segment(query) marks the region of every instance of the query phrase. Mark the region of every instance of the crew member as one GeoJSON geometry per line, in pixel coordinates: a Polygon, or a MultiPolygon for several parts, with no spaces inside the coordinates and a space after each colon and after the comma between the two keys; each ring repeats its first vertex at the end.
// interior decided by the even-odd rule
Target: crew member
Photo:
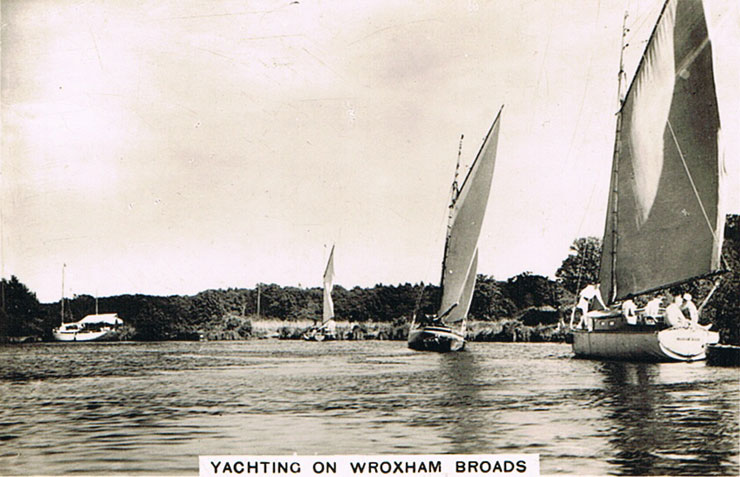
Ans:
{"type": "Polygon", "coordinates": [[[646,304],[644,311],[644,316],[646,324],[655,324],[658,320],[660,316],[660,309],[662,302],[662,297],[655,297],[646,304]]]}
{"type": "Polygon", "coordinates": [[[681,307],[683,300],[680,295],[675,297],[674,301],[666,308],[666,312],[665,319],[667,324],[672,327],[679,327],[684,326],[687,322],[681,309],[681,307]]]}
{"type": "Polygon", "coordinates": [[[607,308],[600,293],[600,284],[596,284],[588,284],[579,294],[579,300],[571,316],[571,328],[573,327],[573,323],[575,319],[576,314],[580,312],[580,319],[577,328],[583,328],[587,321],[587,315],[590,305],[595,297],[604,310],[607,308]]]}
{"type": "Polygon", "coordinates": [[[628,324],[633,325],[637,325],[637,313],[636,315],[637,308],[635,304],[631,299],[626,299],[622,304],[622,312],[628,324]]]}
{"type": "Polygon", "coordinates": [[[688,315],[688,319],[692,325],[697,325],[699,321],[699,313],[697,308],[695,304],[692,300],[692,295],[686,292],[683,296],[684,303],[682,307],[683,312],[688,315]]]}

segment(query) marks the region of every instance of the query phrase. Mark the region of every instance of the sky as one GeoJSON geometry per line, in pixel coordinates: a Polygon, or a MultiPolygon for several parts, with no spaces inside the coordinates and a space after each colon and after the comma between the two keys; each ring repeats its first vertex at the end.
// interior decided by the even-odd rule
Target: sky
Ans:
{"type": "MultiPolygon", "coordinates": [[[[617,106],[617,76],[623,15],[629,11],[625,68],[631,78],[661,6],[661,0],[371,1],[279,0],[186,2],[169,0],[3,0],[2,5],[2,72],[1,255],[2,277],[18,276],[44,303],[59,300],[63,267],[66,263],[64,295],[193,294],[209,288],[253,288],[258,282],[307,287],[320,286],[329,250],[335,244],[335,283],[345,287],[439,281],[449,191],[462,134],[462,168],[470,165],[499,108],[504,105],[492,191],[479,244],[479,272],[502,280],[526,271],[553,277],[574,238],[603,233],[617,106]]],[[[740,100],[735,90],[740,81],[740,14],[735,0],[706,0],[728,173],[728,213],[740,213],[740,100]]]]}

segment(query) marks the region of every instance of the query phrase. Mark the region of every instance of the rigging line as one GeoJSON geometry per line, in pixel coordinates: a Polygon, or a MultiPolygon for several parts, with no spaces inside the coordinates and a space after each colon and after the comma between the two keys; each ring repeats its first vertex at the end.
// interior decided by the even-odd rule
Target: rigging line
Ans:
{"type": "MultiPolygon", "coordinates": [[[[452,186],[447,200],[444,214],[440,215],[437,220],[433,235],[427,243],[427,250],[426,257],[434,256],[433,250],[438,246],[438,239],[434,237],[445,237],[444,244],[446,244],[446,238],[449,231],[449,224],[450,204],[455,197],[456,192],[452,186]],[[444,234],[437,233],[444,229],[444,234]]],[[[456,181],[458,174],[462,145],[464,134],[461,134],[458,150],[458,156],[456,169],[454,179],[456,181]]],[[[438,266],[438,262],[427,261],[426,268],[423,277],[428,277],[433,266],[438,266]]],[[[442,262],[444,262],[445,251],[443,248],[442,257],[442,262]]],[[[427,286],[422,278],[423,289],[427,286]]]]}
{"type": "MultiPolygon", "coordinates": [[[[686,173],[705,220],[709,230],[715,242],[717,242],[718,238],[715,230],[713,229],[705,208],[686,162],[684,156],[669,119],[667,123],[675,145],[676,145],[681,161],[686,173]]],[[[724,259],[720,253],[720,257],[724,260],[724,259]]]]}
{"type": "MultiPolygon", "coordinates": [[[[583,90],[576,121],[565,158],[565,163],[568,164],[577,131],[578,131],[585,103],[585,99],[591,78],[591,71],[593,60],[593,49],[591,49],[589,56],[588,64],[586,72],[583,90]]],[[[595,29],[597,28],[600,16],[600,2],[597,3],[596,18],[594,22],[595,29]]]]}
{"type": "MultiPolygon", "coordinates": [[[[634,41],[637,36],[638,32],[644,27],[647,21],[655,17],[655,12],[661,10],[662,1],[658,1],[648,12],[644,14],[640,23],[635,26],[628,28],[628,31],[632,32],[631,37],[627,39],[627,43],[634,41]]],[[[642,41],[645,42],[649,41],[649,37],[648,39],[642,41]]],[[[636,18],[639,15],[635,15],[636,18]]]]}

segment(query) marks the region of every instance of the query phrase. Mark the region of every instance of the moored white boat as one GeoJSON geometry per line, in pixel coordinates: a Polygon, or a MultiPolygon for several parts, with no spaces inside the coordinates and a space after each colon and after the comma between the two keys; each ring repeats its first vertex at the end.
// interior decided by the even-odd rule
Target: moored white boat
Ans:
{"type": "Polygon", "coordinates": [[[78,321],[65,323],[65,308],[64,275],[66,264],[63,264],[62,273],[62,294],[60,302],[60,326],[52,330],[52,335],[55,340],[67,342],[88,341],[101,341],[113,339],[117,335],[118,329],[124,322],[114,313],[98,313],[98,303],[96,297],[95,308],[95,313],[87,316],[78,321]]]}
{"type": "Polygon", "coordinates": [[[52,332],[54,339],[58,341],[100,341],[112,339],[116,336],[118,327],[124,323],[115,313],[107,313],[105,314],[96,314],[88,315],[81,320],[76,322],[64,323],[59,327],[54,329],[52,332]]]}

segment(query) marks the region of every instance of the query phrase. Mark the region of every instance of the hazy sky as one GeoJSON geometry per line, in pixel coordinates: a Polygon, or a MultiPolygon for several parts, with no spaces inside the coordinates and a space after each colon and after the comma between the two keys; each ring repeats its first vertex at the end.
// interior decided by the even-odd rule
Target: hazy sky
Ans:
{"type": "MultiPolygon", "coordinates": [[[[631,78],[663,0],[366,1],[283,1],[6,0],[2,1],[2,274],[18,276],[43,301],[59,300],[62,264],[67,263],[65,294],[190,294],[209,288],[252,287],[258,282],[319,287],[331,243],[335,243],[335,283],[345,287],[439,280],[447,204],[460,135],[464,133],[462,163],[470,164],[498,109],[504,104],[495,177],[480,244],[479,272],[501,279],[526,271],[552,276],[577,236],[602,235],[614,134],[620,33],[624,10],[630,11],[626,69],[631,78]]],[[[740,18],[735,0],[707,0],[729,175],[729,212],[740,213],[740,105],[738,101],[740,18]]]]}

